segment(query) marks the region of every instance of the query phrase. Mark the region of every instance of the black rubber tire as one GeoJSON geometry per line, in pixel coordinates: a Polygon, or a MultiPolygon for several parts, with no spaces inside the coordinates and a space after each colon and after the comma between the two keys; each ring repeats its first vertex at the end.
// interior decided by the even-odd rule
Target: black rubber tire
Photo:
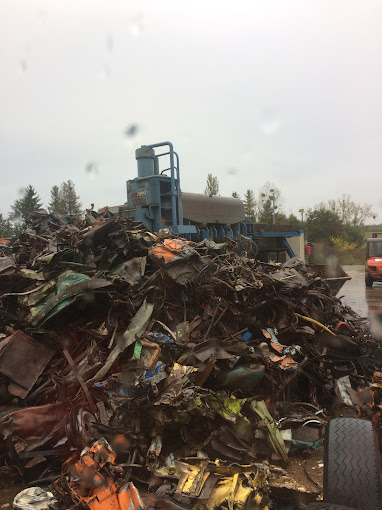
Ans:
{"type": "Polygon", "coordinates": [[[306,510],[355,510],[341,505],[331,504],[323,502],[316,502],[314,503],[310,503],[306,508],[306,510]]]}
{"type": "Polygon", "coordinates": [[[379,449],[377,439],[370,421],[354,418],[333,418],[326,427],[324,461],[324,481],[323,494],[325,503],[341,505],[359,510],[382,510],[382,492],[379,449]]]}
{"type": "Polygon", "coordinates": [[[373,287],[373,282],[374,282],[372,278],[368,272],[366,270],[365,275],[365,283],[366,287],[373,287]]]}

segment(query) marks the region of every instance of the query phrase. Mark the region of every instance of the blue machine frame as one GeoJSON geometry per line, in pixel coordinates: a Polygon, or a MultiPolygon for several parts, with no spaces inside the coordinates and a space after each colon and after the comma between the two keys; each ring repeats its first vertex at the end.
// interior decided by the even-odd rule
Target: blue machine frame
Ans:
{"type": "Polygon", "coordinates": [[[135,153],[138,166],[138,177],[127,181],[127,192],[128,206],[135,206],[135,220],[142,222],[152,233],[164,228],[170,228],[175,233],[193,240],[199,240],[203,238],[219,239],[226,237],[234,239],[244,236],[253,240],[259,247],[261,239],[272,238],[276,239],[276,248],[268,251],[278,251],[285,250],[291,258],[296,255],[288,242],[287,238],[299,236],[303,230],[287,232],[272,232],[261,229],[257,230],[255,224],[246,220],[228,225],[217,223],[209,223],[205,225],[195,224],[183,218],[183,210],[181,197],[179,156],[175,151],[171,142],[168,141],[154,144],[141,146],[135,153]],[[159,172],[159,157],[169,156],[170,167],[159,172]],[[156,155],[154,148],[168,147],[168,151],[156,155]],[[170,177],[163,174],[170,170],[170,177]]]}

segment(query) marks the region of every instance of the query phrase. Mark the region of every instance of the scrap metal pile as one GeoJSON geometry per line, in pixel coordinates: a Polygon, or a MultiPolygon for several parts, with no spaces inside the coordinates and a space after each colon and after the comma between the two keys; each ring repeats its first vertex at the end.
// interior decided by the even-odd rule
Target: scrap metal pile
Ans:
{"type": "Polygon", "coordinates": [[[328,417],[346,405],[372,413],[369,385],[379,364],[373,357],[376,342],[364,332],[364,321],[337,299],[325,281],[294,258],[283,265],[265,264],[249,258],[244,246],[225,238],[220,244],[205,240],[197,244],[174,237],[170,232],[150,233],[140,224],[88,210],[85,221],[76,222],[40,211],[31,214],[30,228],[16,239],[0,244],[0,431],[2,442],[0,476],[4,486],[20,481],[42,486],[53,482],[54,508],[137,508],[204,509],[241,507],[248,501],[261,508],[297,492],[305,501],[314,500],[321,492],[317,481],[308,489],[288,474],[288,459],[304,455],[322,445],[324,427],[328,417]]]}

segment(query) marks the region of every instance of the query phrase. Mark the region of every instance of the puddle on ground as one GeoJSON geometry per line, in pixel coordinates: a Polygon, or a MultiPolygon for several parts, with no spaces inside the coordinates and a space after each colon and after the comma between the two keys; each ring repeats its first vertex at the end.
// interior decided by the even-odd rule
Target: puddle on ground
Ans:
{"type": "Polygon", "coordinates": [[[344,271],[353,279],[347,282],[338,294],[344,296],[343,300],[345,304],[350,306],[359,314],[364,317],[369,317],[371,330],[372,334],[382,342],[382,283],[374,283],[372,288],[365,287],[365,270],[363,265],[357,265],[353,266],[343,266],[344,271]]]}

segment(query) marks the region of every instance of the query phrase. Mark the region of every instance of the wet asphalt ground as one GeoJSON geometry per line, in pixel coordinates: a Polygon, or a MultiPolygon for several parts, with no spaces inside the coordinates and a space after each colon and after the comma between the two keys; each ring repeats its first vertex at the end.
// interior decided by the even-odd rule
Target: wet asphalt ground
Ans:
{"type": "Polygon", "coordinates": [[[343,296],[344,303],[349,306],[362,317],[369,317],[371,330],[375,337],[382,341],[382,283],[374,283],[372,288],[365,287],[365,270],[363,265],[354,265],[352,266],[342,266],[344,270],[352,279],[346,282],[338,294],[338,297],[343,296]]]}

